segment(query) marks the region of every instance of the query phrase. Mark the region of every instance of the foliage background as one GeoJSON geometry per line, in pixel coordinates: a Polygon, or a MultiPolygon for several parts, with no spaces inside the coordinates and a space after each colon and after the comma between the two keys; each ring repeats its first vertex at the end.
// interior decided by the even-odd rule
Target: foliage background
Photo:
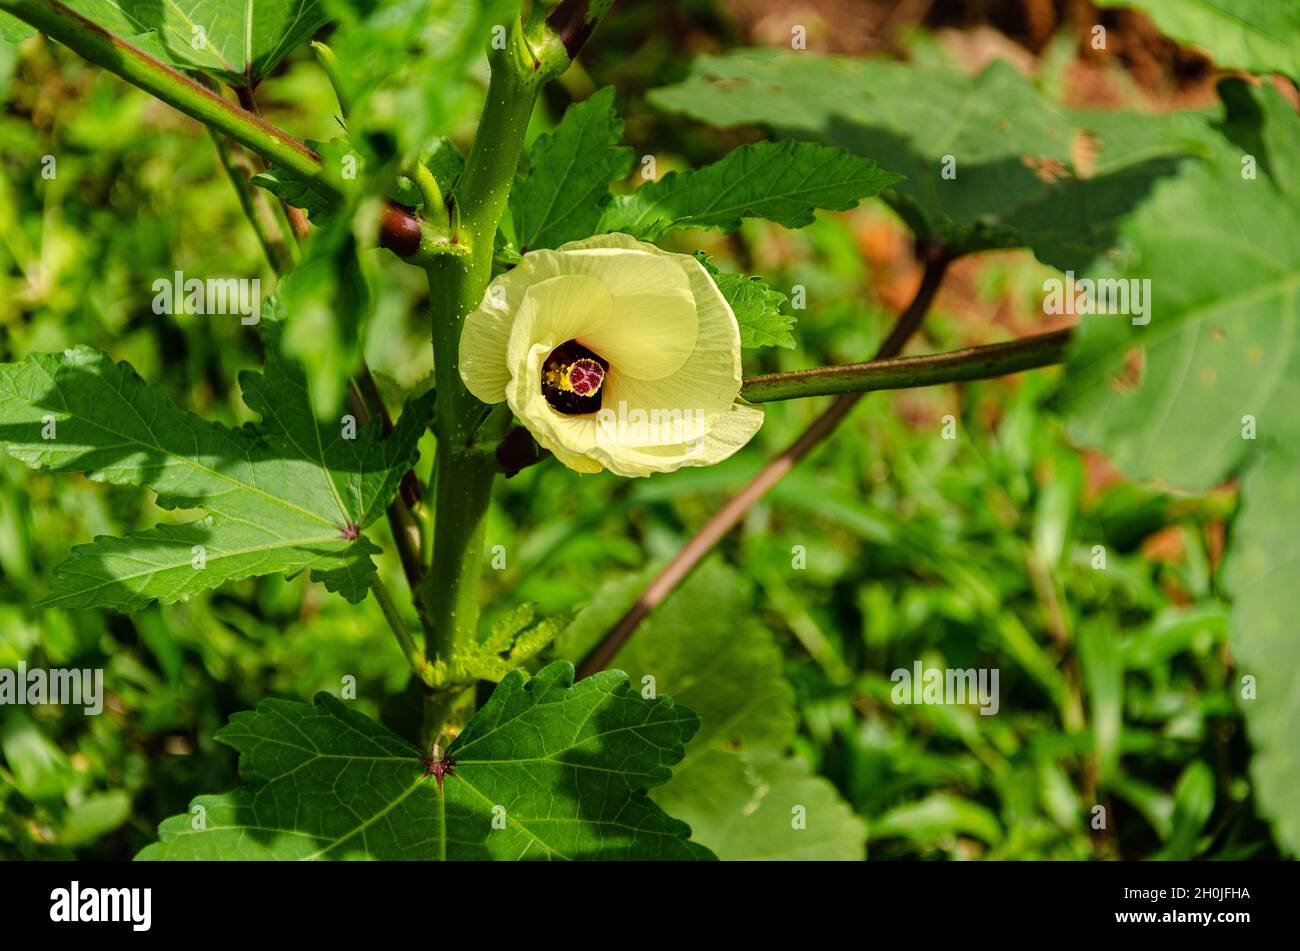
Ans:
{"type": "MultiPolygon", "coordinates": [[[[691,625],[690,639],[741,638],[740,627],[756,623],[774,636],[795,711],[793,748],[799,764],[827,779],[864,823],[871,858],[1275,857],[1279,853],[1254,806],[1218,574],[1234,485],[1191,496],[1125,480],[1101,456],[1072,447],[1051,402],[1058,371],[1038,371],[1005,380],[870,397],[835,435],[754,509],[700,576],[633,643],[651,644],[657,630],[691,625]],[[893,706],[888,672],[921,659],[926,665],[1001,668],[1001,714],[982,718],[963,708],[893,706]],[[1087,821],[1095,803],[1107,806],[1108,828],[1097,833],[1087,821]],[[938,438],[943,415],[958,417],[961,439],[938,438]],[[1108,571],[1090,567],[1094,544],[1108,547],[1108,571]],[[791,570],[794,546],[807,550],[807,570],[791,570]]],[[[190,517],[157,509],[147,492],[36,472],[0,457],[0,665],[103,666],[109,690],[103,717],[49,708],[0,707],[0,857],[126,859],[155,838],[156,825],[200,792],[234,787],[234,755],[211,738],[228,717],[267,696],[306,699],[355,675],[359,708],[401,728],[406,669],[372,600],[354,609],[305,578],[248,580],[182,604],[154,607],[131,616],[35,609],[56,566],[76,542],[190,517]]],[[[203,129],[40,37],[0,52],[0,359],[88,343],[124,360],[201,416],[242,423],[236,375],[261,360],[237,320],[153,315],[151,283],[173,273],[272,277],[203,129]],[[58,178],[41,181],[39,155],[57,156],[58,178]]],[[[788,22],[807,23],[810,50],[956,63],[970,72],[994,58],[1007,59],[1060,104],[1146,109],[1207,108],[1214,100],[1211,63],[1164,38],[1139,14],[1052,3],[692,2],[619,4],[575,69],[547,92],[533,135],[599,86],[615,85],[627,144],[657,157],[660,172],[711,161],[756,130],[716,131],[651,108],[644,92],[683,78],[694,55],[745,45],[788,45],[788,22]],[[1087,25],[1108,24],[1110,52],[1089,50],[1087,25]]],[[[773,404],[758,439],[725,465],[642,481],[578,476],[556,465],[535,466],[501,486],[488,527],[488,547],[503,546],[505,569],[487,565],[489,621],[530,600],[547,616],[578,608],[597,596],[592,579],[638,572],[671,555],[710,512],[816,416],[820,400],[773,404]]],[[[920,274],[903,227],[879,202],[792,233],[754,221],[732,236],[688,234],[671,240],[781,288],[807,287],[793,349],[763,351],[749,373],[864,359],[911,296],[920,274]]],[[[950,349],[1051,329],[1039,307],[1042,281],[1055,273],[1022,251],[979,255],[955,266],[923,333],[925,349],[950,349]]],[[[430,370],[421,280],[378,253],[370,260],[381,301],[365,342],[368,362],[396,385],[415,386],[430,370]]],[[[260,105],[270,118],[307,140],[331,137],[334,105],[326,79],[302,49],[265,84],[260,105]]],[[[454,139],[467,145],[487,73],[479,60],[445,65],[458,86],[443,105],[454,139]]],[[[400,567],[389,557],[380,569],[400,586],[400,567]]]]}

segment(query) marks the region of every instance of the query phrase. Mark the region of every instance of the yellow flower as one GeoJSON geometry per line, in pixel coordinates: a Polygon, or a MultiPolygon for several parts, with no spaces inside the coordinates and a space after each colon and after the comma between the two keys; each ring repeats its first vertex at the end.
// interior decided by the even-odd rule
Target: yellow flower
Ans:
{"type": "Polygon", "coordinates": [[[516,268],[492,281],[478,309],[468,316],[460,340],[459,371],[469,391],[485,403],[505,402],[541,445],[578,472],[609,471],[622,476],[639,476],[720,462],[748,442],[763,422],[762,410],[737,399],[742,382],[739,331],[735,315],[704,266],[692,256],[667,252],[622,234],[609,234],[525,254],[516,268]]]}

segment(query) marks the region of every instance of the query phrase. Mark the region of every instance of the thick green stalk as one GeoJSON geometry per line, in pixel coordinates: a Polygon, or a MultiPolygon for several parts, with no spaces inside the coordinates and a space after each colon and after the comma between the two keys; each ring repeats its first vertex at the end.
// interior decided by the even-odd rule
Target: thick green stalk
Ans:
{"type": "Polygon", "coordinates": [[[469,248],[475,284],[481,294],[490,273],[495,232],[505,208],[518,164],[528,123],[539,90],[555,71],[554,67],[543,68],[543,63],[564,55],[563,47],[547,32],[526,39],[522,29],[517,26],[505,49],[494,52],[487,97],[475,138],[454,196],[459,215],[458,241],[469,248]]]}
{"type": "Polygon", "coordinates": [[[467,428],[478,404],[460,380],[458,366],[459,331],[477,286],[467,255],[436,260],[428,269],[431,299],[434,303],[435,386],[438,393],[433,427],[438,440],[434,477],[434,509],[435,529],[433,567],[427,579],[426,608],[433,623],[431,646],[440,657],[449,658],[457,645],[462,644],[476,621],[477,589],[483,525],[492,478],[490,471],[481,471],[469,444],[472,435],[467,428]]]}
{"type": "Polygon", "coordinates": [[[309,147],[174,69],[141,51],[56,0],[0,0],[0,8],[62,43],[83,57],[153,95],[187,115],[225,134],[251,150],[313,182],[327,194],[337,195],[336,188],[323,177],[319,157],[309,147]]]}
{"type": "Polygon", "coordinates": [[[1001,343],[948,352],[911,357],[901,357],[850,365],[827,367],[755,377],[744,380],[740,395],[749,402],[759,403],[815,396],[911,388],[996,377],[1063,362],[1071,331],[1065,329],[1001,343]]]}
{"type": "MultiPolygon", "coordinates": [[[[479,611],[478,600],[485,526],[494,472],[481,455],[470,451],[466,424],[478,402],[465,390],[457,369],[459,331],[474,285],[468,254],[436,260],[429,267],[429,283],[434,312],[436,403],[434,429],[438,442],[433,481],[433,558],[419,594],[427,627],[426,640],[429,662],[448,662],[476,642],[479,611]]],[[[425,709],[424,744],[428,748],[448,726],[463,690],[438,690],[427,697],[425,709]]]]}
{"type": "MultiPolygon", "coordinates": [[[[483,405],[466,390],[458,371],[459,336],[466,316],[479,304],[491,277],[494,239],[513,182],[532,110],[540,87],[568,64],[568,56],[558,37],[539,22],[524,29],[517,22],[506,48],[494,52],[488,94],[472,148],[452,199],[456,229],[453,239],[454,253],[442,254],[427,263],[433,323],[437,401],[433,428],[438,440],[434,482],[434,558],[420,595],[428,625],[427,647],[431,663],[448,662],[476,643],[485,523],[496,468],[491,458],[473,447],[474,424],[482,417],[483,405]]],[[[458,726],[472,700],[471,687],[434,691],[425,704],[424,737],[426,747],[458,726]]]]}

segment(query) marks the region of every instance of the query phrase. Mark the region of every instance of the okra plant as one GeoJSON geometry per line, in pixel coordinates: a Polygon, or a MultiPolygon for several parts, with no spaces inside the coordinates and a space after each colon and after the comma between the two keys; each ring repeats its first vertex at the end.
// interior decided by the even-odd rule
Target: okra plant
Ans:
{"type": "MultiPolygon", "coordinates": [[[[801,49],[702,56],[685,79],[651,92],[655,109],[719,127],[760,125],[771,133],[699,166],[661,172],[626,144],[613,88],[581,90],[556,124],[538,133],[533,112],[546,86],[567,74],[613,0],[179,0],[175,2],[0,0],[0,35],[15,42],[39,32],[208,128],[214,151],[277,277],[272,295],[238,312],[262,368],[238,381],[251,421],[237,429],[196,416],[109,354],[81,346],[0,365],[0,443],[27,466],[152,490],[163,509],[198,510],[196,518],[78,544],[52,576],[44,606],[132,613],[248,578],[306,573],[353,606],[373,598],[410,670],[420,722],[404,736],[326,692],[310,703],[268,698],[216,734],[238,753],[242,784],[163,822],[141,859],[340,859],[862,857],[867,829],[834,789],[793,754],[794,706],[775,646],[748,613],[735,572],[700,561],[777,481],[835,429],[866,392],[980,379],[1065,363],[1058,400],[1076,442],[1102,448],[1128,473],[1199,491],[1241,474],[1244,505],[1233,526],[1221,596],[1233,603],[1233,647],[1253,743],[1258,800],[1288,848],[1300,847],[1294,714],[1300,643],[1286,619],[1285,572],[1296,570],[1294,450],[1298,253],[1300,226],[1300,118],[1275,86],[1226,79],[1217,110],[1154,115],[1063,109],[1000,62],[971,79],[918,65],[838,60],[801,49]],[[593,479],[671,480],[730,458],[761,432],[767,403],[826,396],[831,405],[659,570],[611,586],[576,616],[545,616],[528,604],[484,622],[485,533],[495,487],[531,466],[567,467],[576,495],[593,479]],[[867,362],[747,376],[755,351],[793,345],[793,289],[721,268],[691,237],[761,218],[791,230],[878,197],[913,231],[919,287],[867,362]],[[1066,275],[1060,312],[1082,315],[1074,327],[951,353],[903,356],[955,260],[1001,248],[1025,248],[1066,275]],[[376,307],[365,264],[380,255],[401,261],[426,281],[433,375],[397,395],[366,366],[363,331],[376,307]],[[306,142],[264,120],[259,109],[285,57],[306,44],[338,104],[333,138],[306,142]],[[444,126],[434,88],[481,51],[488,63],[480,118],[464,155],[444,126]],[[1088,293],[1124,288],[1124,317],[1079,309],[1088,293]],[[675,612],[671,647],[635,637],[643,622],[675,612]],[[392,554],[401,574],[387,580],[375,560],[392,554]],[[682,583],[695,601],[659,605],[682,583]],[[417,478],[422,451],[434,453],[428,479],[417,478]]],[[[159,285],[161,311],[226,290],[178,276],[159,285]]],[[[1295,61],[1230,61],[1230,65],[1286,74],[1295,61]]]]}

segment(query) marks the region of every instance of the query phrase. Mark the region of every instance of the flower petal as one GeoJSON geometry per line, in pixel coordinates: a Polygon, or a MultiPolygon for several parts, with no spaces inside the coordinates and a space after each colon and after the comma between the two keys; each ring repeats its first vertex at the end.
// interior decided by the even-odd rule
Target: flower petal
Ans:
{"type": "Polygon", "coordinates": [[[694,351],[698,329],[696,304],[687,274],[679,262],[670,257],[617,249],[592,249],[570,253],[574,266],[602,281],[614,300],[614,306],[600,324],[592,326],[577,338],[580,343],[597,353],[624,373],[646,380],[660,379],[678,370],[694,351]]]}
{"type": "Polygon", "coordinates": [[[524,356],[521,371],[510,380],[506,388],[506,397],[511,409],[539,443],[570,468],[587,473],[600,471],[602,464],[590,454],[596,443],[596,426],[594,414],[572,416],[559,413],[551,407],[540,387],[540,375],[543,364],[558,343],[548,339],[534,344],[524,356]]]}
{"type": "Polygon", "coordinates": [[[702,439],[673,445],[637,447],[621,445],[612,450],[600,443],[590,452],[612,473],[626,477],[637,477],[672,471],[684,467],[696,467],[712,465],[731,456],[751,439],[761,426],[764,416],[762,408],[738,400],[723,412],[708,421],[706,433],[702,439]]]}
{"type": "MultiPolygon", "coordinates": [[[[506,353],[506,365],[517,374],[533,345],[542,341],[550,341],[551,350],[572,339],[579,338],[587,328],[603,325],[615,308],[614,301],[606,287],[598,278],[582,274],[563,274],[529,285],[517,309],[506,353]]],[[[532,376],[533,385],[540,390],[540,365],[538,373],[532,376]]],[[[542,361],[551,353],[548,349],[542,361]]]]}
{"type": "Polygon", "coordinates": [[[606,468],[620,476],[640,476],[715,463],[731,455],[754,435],[764,419],[762,410],[737,400],[741,384],[740,340],[735,315],[705,268],[695,258],[665,251],[622,234],[610,234],[570,243],[555,251],[529,252],[514,270],[494,280],[478,309],[467,318],[460,349],[460,373],[473,394],[488,403],[504,400],[540,443],[568,467],[584,473],[606,468]],[[610,362],[599,414],[568,415],[555,411],[541,389],[541,368],[551,352],[567,340],[577,340],[610,362]]]}
{"type": "Polygon", "coordinates": [[[562,258],[553,253],[537,253],[526,256],[519,266],[495,278],[486,289],[479,307],[467,316],[460,337],[458,358],[458,370],[466,386],[475,397],[486,403],[497,403],[505,400],[505,388],[511,376],[506,354],[510,337],[519,307],[530,286],[539,281],[562,273],[562,258]]]}
{"type": "MultiPolygon", "coordinates": [[[[668,418],[679,416],[688,421],[699,415],[710,417],[725,412],[738,396],[741,385],[741,352],[738,326],[733,312],[705,268],[693,258],[677,254],[690,282],[698,314],[699,331],[692,354],[678,370],[668,377],[647,381],[626,373],[622,367],[613,363],[606,381],[603,407],[624,415],[639,409],[653,417],[668,418]]],[[[643,444],[649,445],[681,442],[696,437],[696,432],[661,433],[643,444]]],[[[634,444],[641,441],[632,433],[629,440],[634,444]]]]}

